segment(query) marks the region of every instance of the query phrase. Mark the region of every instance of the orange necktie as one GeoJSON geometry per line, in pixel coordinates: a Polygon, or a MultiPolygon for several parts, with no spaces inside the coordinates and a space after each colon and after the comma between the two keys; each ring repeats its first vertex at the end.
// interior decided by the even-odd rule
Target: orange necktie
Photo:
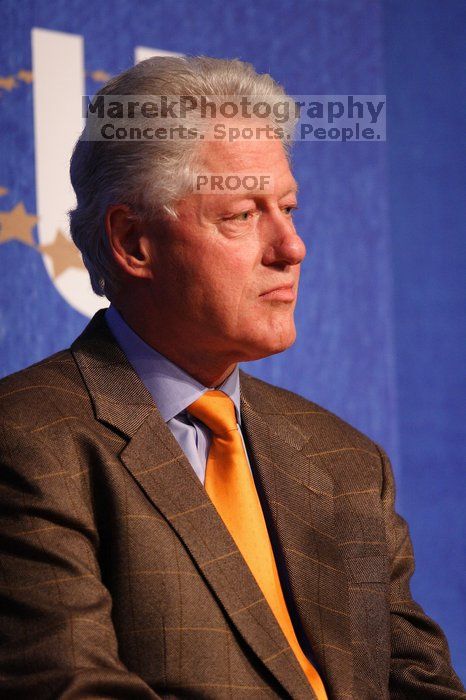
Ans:
{"type": "Polygon", "coordinates": [[[262,509],[237,425],[234,404],[224,392],[212,390],[205,393],[187,408],[188,412],[205,424],[213,432],[206,468],[205,488],[253,574],[318,699],[328,700],[320,675],[304,654],[296,637],[284,598],[262,509]]]}

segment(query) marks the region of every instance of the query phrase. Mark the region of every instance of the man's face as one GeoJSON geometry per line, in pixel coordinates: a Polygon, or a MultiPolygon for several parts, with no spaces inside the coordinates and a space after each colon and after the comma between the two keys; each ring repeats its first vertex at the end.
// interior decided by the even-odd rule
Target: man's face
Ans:
{"type": "Polygon", "coordinates": [[[273,192],[264,194],[264,190],[256,190],[252,193],[192,193],[177,204],[178,219],[159,222],[150,233],[152,265],[151,296],[162,332],[168,334],[179,349],[181,343],[192,353],[213,353],[232,362],[252,360],[282,351],[294,342],[296,334],[293,316],[296,302],[301,261],[305,255],[305,246],[295,230],[292,218],[293,210],[296,206],[296,186],[280,141],[262,140],[258,141],[219,142],[206,141],[200,149],[201,163],[200,172],[245,175],[249,173],[270,175],[273,181],[273,192]]]}

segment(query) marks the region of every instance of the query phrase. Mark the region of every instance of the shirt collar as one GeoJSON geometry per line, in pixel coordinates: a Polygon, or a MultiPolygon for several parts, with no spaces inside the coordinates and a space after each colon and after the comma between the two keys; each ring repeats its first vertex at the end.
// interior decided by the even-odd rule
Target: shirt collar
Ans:
{"type": "MultiPolygon", "coordinates": [[[[112,333],[138,375],[151,394],[163,418],[167,422],[183,411],[209,389],[149,345],[129,326],[114,305],[110,305],[105,314],[106,321],[112,333]]],[[[240,389],[238,364],[234,370],[218,388],[231,398],[235,406],[237,421],[241,425],[240,408],[240,389]]]]}

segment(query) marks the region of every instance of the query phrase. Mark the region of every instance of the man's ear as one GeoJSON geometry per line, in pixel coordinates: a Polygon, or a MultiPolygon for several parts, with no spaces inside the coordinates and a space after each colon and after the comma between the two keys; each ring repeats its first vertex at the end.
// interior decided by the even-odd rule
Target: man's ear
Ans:
{"type": "Polygon", "coordinates": [[[151,278],[153,273],[151,265],[152,261],[150,245],[144,225],[140,217],[132,211],[129,206],[122,204],[117,204],[109,207],[106,212],[105,219],[105,227],[108,240],[115,261],[125,273],[133,277],[146,278],[151,278]]]}

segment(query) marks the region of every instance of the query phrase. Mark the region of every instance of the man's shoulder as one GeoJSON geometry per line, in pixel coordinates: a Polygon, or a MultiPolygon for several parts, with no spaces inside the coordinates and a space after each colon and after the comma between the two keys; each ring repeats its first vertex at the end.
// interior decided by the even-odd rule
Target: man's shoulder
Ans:
{"type": "Polygon", "coordinates": [[[346,443],[352,446],[378,453],[380,448],[373,440],[345,420],[326,408],[294,392],[266,382],[242,371],[241,376],[241,385],[248,400],[255,410],[265,416],[281,416],[285,420],[294,425],[302,434],[306,440],[322,442],[329,444],[341,444],[346,443]]]}
{"type": "Polygon", "coordinates": [[[63,349],[27,367],[0,379],[0,421],[26,430],[33,430],[45,422],[62,417],[68,412],[75,410],[78,405],[81,411],[84,403],[88,403],[88,396],[78,368],[70,349],[63,349]]]}

